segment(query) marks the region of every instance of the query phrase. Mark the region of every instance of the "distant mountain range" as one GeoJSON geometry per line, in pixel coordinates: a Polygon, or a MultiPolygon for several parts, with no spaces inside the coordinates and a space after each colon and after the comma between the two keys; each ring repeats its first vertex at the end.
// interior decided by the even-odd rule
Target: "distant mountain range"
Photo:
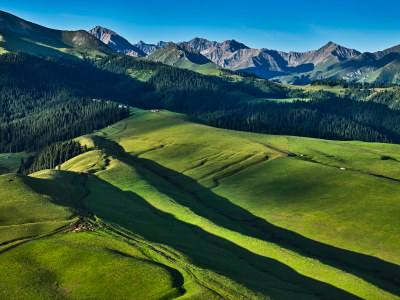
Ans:
{"type": "Polygon", "coordinates": [[[291,84],[306,84],[315,79],[342,79],[359,82],[387,82],[400,83],[400,45],[385,50],[372,53],[364,53],[329,42],[318,50],[303,52],[285,52],[268,49],[254,49],[234,40],[229,40],[222,42],[211,41],[201,38],[195,38],[187,42],[175,43],[161,41],[154,44],[147,44],[141,41],[137,44],[133,44],[112,30],[97,26],[88,32],[83,30],[73,31],[64,31],[51,29],[29,22],[5,12],[0,11],[0,53],[22,51],[37,55],[44,54],[61,57],[93,57],[107,55],[115,51],[135,57],[145,57],[151,60],[177,67],[184,68],[207,74],[218,75],[222,69],[252,73],[260,77],[291,84]]]}
{"type": "Polygon", "coordinates": [[[147,55],[146,53],[141,50],[141,49],[130,43],[124,38],[114,32],[114,31],[98,26],[95,27],[88,32],[95,37],[100,40],[111,48],[121,53],[135,57],[143,57],[147,55]]]}
{"type": "Polygon", "coordinates": [[[206,74],[212,74],[214,70],[220,70],[219,66],[207,58],[191,47],[184,43],[176,44],[171,42],[166,47],[160,47],[147,56],[147,58],[153,61],[160,62],[173,66],[187,69],[200,72],[206,74]]]}
{"type": "Polygon", "coordinates": [[[99,26],[97,26],[89,31],[89,33],[97,38],[114,50],[124,54],[129,55],[135,57],[144,57],[150,54],[159,48],[165,47],[170,43],[161,41],[155,44],[147,44],[141,41],[137,44],[132,44],[112,30],[99,26]]]}
{"type": "Polygon", "coordinates": [[[114,32],[98,26],[89,31],[116,51],[137,57],[147,57],[151,60],[158,61],[174,66],[195,70],[199,69],[197,61],[201,55],[208,59],[207,69],[213,68],[216,70],[220,67],[236,71],[252,73],[260,77],[292,84],[306,84],[315,79],[342,79],[361,82],[372,82],[376,81],[400,83],[400,45],[385,50],[372,53],[362,53],[354,49],[350,49],[331,42],[316,50],[304,52],[286,52],[268,49],[254,49],[234,40],[229,40],[222,42],[211,41],[201,38],[195,38],[187,42],[182,42],[166,48],[169,43],[161,41],[155,44],[146,44],[142,41],[137,44],[131,44],[114,32]],[[216,65],[209,65],[211,61],[216,65]]]}

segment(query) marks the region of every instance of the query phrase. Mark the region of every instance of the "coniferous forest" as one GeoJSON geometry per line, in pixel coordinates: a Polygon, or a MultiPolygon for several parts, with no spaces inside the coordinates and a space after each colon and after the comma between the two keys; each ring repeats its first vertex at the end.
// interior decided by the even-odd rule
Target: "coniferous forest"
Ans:
{"type": "Polygon", "coordinates": [[[80,135],[106,126],[126,117],[129,113],[128,107],[100,98],[91,97],[104,95],[95,83],[98,78],[91,78],[93,85],[86,84],[85,76],[91,76],[80,71],[85,70],[74,64],[67,65],[55,61],[50,58],[43,59],[22,53],[16,54],[6,54],[0,56],[0,69],[3,75],[0,79],[0,152],[36,151],[53,142],[67,140],[80,135]]]}
{"type": "Polygon", "coordinates": [[[22,158],[20,167],[18,173],[27,175],[36,172],[40,170],[49,169],[53,169],[72,158],[87,151],[86,146],[82,147],[80,143],[73,141],[67,142],[59,142],[53,143],[45,147],[35,155],[29,156],[25,162],[22,158]]]}
{"type": "MultiPolygon", "coordinates": [[[[146,109],[163,108],[192,115],[203,119],[213,126],[231,129],[263,133],[283,134],[342,140],[357,140],[396,143],[400,143],[400,91],[396,86],[390,85],[392,89],[384,92],[374,93],[374,88],[382,88],[381,84],[370,85],[348,84],[345,94],[339,96],[325,91],[309,92],[289,88],[252,76],[242,77],[242,80],[233,80],[228,76],[224,77],[206,76],[187,70],[169,67],[165,65],[118,55],[81,61],[75,60],[61,60],[49,57],[37,57],[24,53],[8,53],[0,56],[0,71],[5,75],[0,78],[1,111],[0,122],[0,152],[36,151],[54,142],[64,141],[106,126],[128,116],[128,105],[146,109]],[[310,101],[295,101],[291,103],[259,100],[265,98],[306,98],[310,101]],[[137,80],[140,76],[144,77],[149,76],[148,80],[137,80]],[[139,74],[132,77],[132,70],[139,74]]],[[[320,81],[312,84],[337,85],[346,83],[340,82],[320,81]]]]}

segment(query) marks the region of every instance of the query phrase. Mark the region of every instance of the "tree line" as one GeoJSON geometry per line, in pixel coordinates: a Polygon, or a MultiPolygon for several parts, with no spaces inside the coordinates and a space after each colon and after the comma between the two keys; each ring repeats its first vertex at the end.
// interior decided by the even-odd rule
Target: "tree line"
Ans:
{"type": "Polygon", "coordinates": [[[354,82],[348,81],[341,79],[316,79],[318,80],[314,80],[309,83],[313,86],[331,86],[329,87],[337,86],[341,86],[344,88],[369,89],[380,88],[386,88],[398,86],[398,85],[394,83],[380,82],[354,82]]]}
{"type": "Polygon", "coordinates": [[[279,134],[318,138],[338,140],[358,140],[370,142],[400,143],[400,111],[392,110],[385,105],[371,102],[361,102],[353,100],[340,98],[332,98],[321,100],[312,100],[308,102],[298,101],[291,103],[279,103],[271,101],[242,104],[234,109],[200,113],[196,116],[208,119],[210,125],[223,128],[270,134],[279,134]]]}
{"type": "MultiPolygon", "coordinates": [[[[306,92],[299,89],[293,89],[253,76],[243,77],[221,76],[205,76],[192,71],[170,67],[162,64],[120,55],[91,59],[71,61],[48,57],[37,57],[23,53],[7,53],[0,56],[0,152],[38,151],[54,142],[67,140],[106,126],[127,116],[129,112],[125,106],[134,106],[147,109],[162,108],[195,116],[208,121],[210,125],[225,128],[263,133],[286,134],[330,139],[349,140],[353,139],[374,142],[385,142],[400,143],[399,114],[400,92],[398,86],[392,86],[384,92],[375,92],[380,85],[362,85],[348,84],[344,94],[338,95],[324,91],[306,92]],[[266,98],[302,98],[310,101],[296,101],[292,103],[280,103],[262,100],[266,98]]],[[[324,81],[317,84],[344,84],[338,81],[329,82],[324,81]]]]}
{"type": "Polygon", "coordinates": [[[27,175],[41,170],[48,169],[53,169],[59,166],[63,163],[74,157],[87,151],[86,144],[83,148],[80,143],[75,141],[71,141],[67,142],[59,142],[53,143],[45,147],[35,155],[29,156],[25,162],[22,158],[21,163],[19,169],[17,173],[27,175]]]}

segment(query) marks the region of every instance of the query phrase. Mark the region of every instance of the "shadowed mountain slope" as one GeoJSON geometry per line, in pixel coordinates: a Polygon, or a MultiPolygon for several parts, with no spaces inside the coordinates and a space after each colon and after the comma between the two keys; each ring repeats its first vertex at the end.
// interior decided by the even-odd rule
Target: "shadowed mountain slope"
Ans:
{"type": "Polygon", "coordinates": [[[127,40],[119,35],[113,31],[103,27],[97,26],[90,30],[89,33],[100,40],[114,50],[127,55],[135,57],[143,57],[147,54],[137,47],[128,42],[127,40]]]}
{"type": "Polygon", "coordinates": [[[83,30],[73,31],[65,31],[50,29],[24,20],[6,12],[0,10],[0,53],[22,51],[35,55],[41,55],[45,54],[53,56],[74,58],[92,57],[108,55],[112,53],[112,50],[99,40],[83,30]]]}

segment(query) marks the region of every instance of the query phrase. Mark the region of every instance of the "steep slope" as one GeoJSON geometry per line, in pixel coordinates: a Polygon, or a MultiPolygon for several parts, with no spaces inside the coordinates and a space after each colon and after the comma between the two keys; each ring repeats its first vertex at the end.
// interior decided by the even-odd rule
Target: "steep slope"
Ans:
{"type": "Polygon", "coordinates": [[[400,83],[400,56],[399,45],[391,48],[373,53],[366,52],[361,54],[346,61],[338,63],[332,66],[324,73],[318,74],[319,78],[324,78],[343,79],[351,81],[366,82],[379,82],[400,83]]]}
{"type": "MultiPolygon", "coordinates": [[[[187,42],[180,43],[180,48],[184,45],[189,49],[193,49],[220,67],[236,71],[253,73],[262,78],[277,80],[285,83],[302,85],[316,79],[343,79],[353,81],[378,82],[400,82],[399,75],[400,68],[396,55],[400,50],[400,46],[395,46],[385,50],[372,53],[364,53],[329,42],[318,50],[303,52],[285,52],[263,48],[264,49],[253,49],[234,40],[230,40],[220,43],[200,38],[195,38],[187,42]]],[[[154,44],[146,44],[141,41],[136,45],[132,45],[114,32],[98,26],[90,31],[97,37],[112,46],[115,50],[129,55],[142,57],[148,55],[161,48],[165,48],[169,43],[161,42],[154,44]]],[[[149,59],[156,61],[160,61],[177,67],[178,58],[172,59],[173,55],[168,58],[166,52],[159,52],[149,59]]],[[[189,63],[180,62],[180,67],[195,70],[198,68],[189,63]]],[[[205,73],[219,75],[219,72],[205,73]]]]}
{"type": "Polygon", "coordinates": [[[206,39],[197,37],[185,43],[187,44],[187,45],[196,50],[200,52],[200,53],[208,49],[217,47],[218,43],[214,41],[210,41],[206,39]]]}
{"type": "Polygon", "coordinates": [[[221,66],[233,70],[249,72],[265,78],[273,78],[277,76],[297,74],[301,73],[322,71],[334,64],[360,54],[357,50],[346,48],[331,42],[317,50],[300,53],[301,52],[291,52],[287,53],[279,51],[266,49],[252,49],[234,40],[226,41],[221,43],[213,42],[204,39],[196,38],[186,43],[186,44],[198,51],[212,61],[221,66]]]}
{"type": "Polygon", "coordinates": [[[103,56],[113,53],[112,50],[90,34],[83,30],[73,31],[65,31],[50,29],[24,20],[6,12],[0,10],[0,53],[22,51],[35,55],[47,54],[48,55],[69,58],[80,57],[78,58],[89,57],[103,56]]]}
{"type": "Polygon", "coordinates": [[[135,57],[143,57],[147,54],[137,47],[128,42],[127,40],[119,35],[113,31],[103,27],[97,26],[90,30],[89,33],[100,40],[114,50],[127,55],[135,57]]]}
{"type": "Polygon", "coordinates": [[[234,40],[225,41],[221,43],[213,42],[203,39],[199,38],[195,38],[188,42],[183,43],[199,52],[206,57],[221,67],[225,67],[229,68],[230,64],[229,62],[236,53],[242,49],[249,49],[247,46],[234,40]]]}
{"type": "Polygon", "coordinates": [[[209,74],[219,69],[219,67],[197,51],[187,45],[182,43],[178,45],[173,43],[169,43],[165,48],[159,48],[150,54],[147,58],[152,61],[159,62],[172,66],[191,70],[209,74]]]}
{"type": "Polygon", "coordinates": [[[400,53],[400,45],[395,45],[397,46],[394,46],[384,50],[375,52],[374,54],[378,59],[381,58],[386,55],[390,53],[400,53]]]}
{"type": "MultiPolygon", "coordinates": [[[[234,40],[230,40],[220,43],[200,38],[195,38],[187,42],[179,43],[180,47],[184,45],[195,50],[219,66],[230,70],[253,73],[262,78],[271,79],[291,84],[306,84],[315,79],[343,79],[352,81],[379,82],[400,82],[399,75],[400,68],[396,54],[400,51],[400,46],[396,46],[373,53],[364,53],[329,42],[318,50],[303,52],[285,52],[263,48],[264,49],[253,49],[234,40]]],[[[133,56],[143,57],[150,54],[160,48],[164,48],[170,43],[160,42],[153,44],[146,44],[141,41],[136,45],[132,45],[114,32],[98,26],[90,31],[97,37],[118,51],[133,56]]],[[[162,56],[168,56],[163,54],[157,54],[149,59],[164,62],[162,56]]],[[[178,61],[170,61],[166,58],[165,63],[175,66],[178,61]]],[[[180,67],[186,68],[187,63],[182,62],[180,67]]],[[[190,64],[189,69],[198,69],[190,64]]],[[[211,72],[210,74],[218,75],[218,72],[211,72]]]]}
{"type": "Polygon", "coordinates": [[[334,63],[346,60],[352,57],[356,56],[361,53],[356,50],[346,48],[329,41],[326,45],[317,50],[299,53],[297,52],[288,52],[290,53],[279,52],[282,56],[288,63],[288,67],[295,67],[304,64],[312,63],[315,66],[319,65],[319,66],[323,65],[326,67],[334,63]]]}

